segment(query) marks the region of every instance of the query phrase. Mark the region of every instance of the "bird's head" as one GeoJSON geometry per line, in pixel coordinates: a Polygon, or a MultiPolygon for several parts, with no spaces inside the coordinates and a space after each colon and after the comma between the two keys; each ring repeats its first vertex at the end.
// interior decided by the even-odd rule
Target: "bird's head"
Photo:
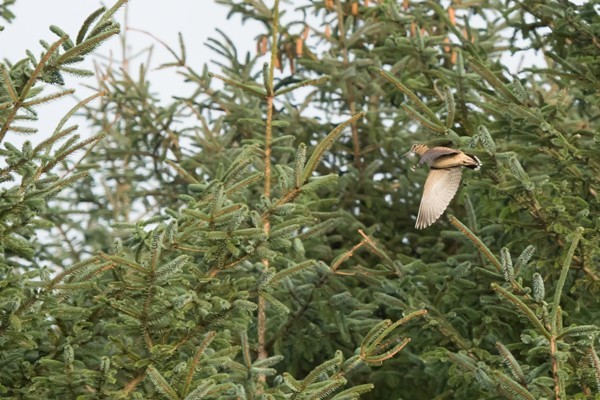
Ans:
{"type": "Polygon", "coordinates": [[[419,156],[422,156],[428,149],[429,151],[429,147],[423,144],[414,144],[409,151],[401,156],[402,157],[404,157],[410,154],[417,153],[415,154],[419,154],[419,156]]]}

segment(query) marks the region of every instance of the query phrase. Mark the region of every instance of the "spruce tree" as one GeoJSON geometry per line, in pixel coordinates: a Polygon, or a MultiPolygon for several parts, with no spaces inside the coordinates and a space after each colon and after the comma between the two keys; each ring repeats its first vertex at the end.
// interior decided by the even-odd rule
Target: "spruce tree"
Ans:
{"type": "MultiPolygon", "coordinates": [[[[68,75],[92,76],[76,65],[118,32],[121,1],[92,13],[75,36],[51,25],[54,42],[42,42],[43,53],[0,65],[1,220],[0,297],[0,393],[3,398],[277,399],[594,398],[600,391],[600,362],[597,354],[599,265],[599,134],[600,18],[593,2],[577,6],[567,1],[474,2],[331,0],[297,3],[219,0],[237,18],[262,22],[255,54],[239,55],[235,37],[220,31],[206,43],[215,60],[205,66],[189,65],[184,36],[173,45],[164,37],[156,45],[166,46],[174,58],[160,63],[193,89],[164,103],[154,92],[149,70],[157,66],[140,63],[137,69],[119,68],[139,61],[127,58],[97,68],[97,94],[80,102],[39,145],[12,146],[11,137],[33,133],[27,122],[36,118],[36,108],[70,94],[68,75]],[[413,228],[427,168],[412,169],[417,160],[399,157],[416,143],[454,147],[476,155],[484,162],[481,171],[465,171],[461,190],[441,220],[423,231],[413,228]],[[512,72],[501,57],[536,51],[545,62],[512,72]],[[82,139],[76,132],[79,117],[93,132],[82,139]]],[[[3,2],[0,15],[11,23],[10,1],[3,2]]]]}

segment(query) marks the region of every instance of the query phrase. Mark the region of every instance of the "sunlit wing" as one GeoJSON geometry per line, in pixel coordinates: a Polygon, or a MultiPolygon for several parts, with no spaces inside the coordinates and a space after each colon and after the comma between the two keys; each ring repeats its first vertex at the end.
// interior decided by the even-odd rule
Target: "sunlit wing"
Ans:
{"type": "Polygon", "coordinates": [[[416,229],[422,229],[428,227],[436,221],[443,213],[457,192],[461,179],[461,167],[444,169],[431,169],[428,175],[425,185],[416,222],[416,229]]]}

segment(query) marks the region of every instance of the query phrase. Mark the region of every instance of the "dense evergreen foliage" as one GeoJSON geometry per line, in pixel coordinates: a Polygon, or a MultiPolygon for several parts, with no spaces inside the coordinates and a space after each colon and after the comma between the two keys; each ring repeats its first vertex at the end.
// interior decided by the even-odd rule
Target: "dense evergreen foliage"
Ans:
{"type": "MultiPolygon", "coordinates": [[[[166,102],[157,99],[146,65],[130,70],[137,60],[126,59],[97,68],[98,93],[69,110],[51,135],[34,144],[12,145],[14,137],[35,133],[36,108],[71,94],[68,75],[95,75],[77,65],[106,40],[119,33],[120,1],[83,19],[80,32],[70,33],[51,25],[54,40],[20,61],[0,63],[0,398],[97,399],[337,399],[538,399],[595,398],[600,392],[600,360],[598,354],[600,266],[600,16],[594,1],[577,5],[565,0],[539,0],[468,2],[335,0],[290,2],[254,0],[218,0],[234,17],[263,23],[255,54],[238,55],[235,37],[220,32],[206,44],[215,62],[203,67],[187,63],[185,37],[168,49],[174,57],[161,65],[192,89],[166,102]],[[410,170],[417,160],[399,157],[415,143],[455,147],[478,156],[484,162],[481,171],[465,171],[460,191],[441,221],[422,231],[413,228],[427,169],[410,170]],[[503,59],[537,53],[537,65],[512,72],[503,59]],[[79,136],[77,123],[91,127],[92,134],[79,136]]],[[[26,23],[10,12],[14,1],[0,3],[0,16],[8,23],[26,23]]]]}

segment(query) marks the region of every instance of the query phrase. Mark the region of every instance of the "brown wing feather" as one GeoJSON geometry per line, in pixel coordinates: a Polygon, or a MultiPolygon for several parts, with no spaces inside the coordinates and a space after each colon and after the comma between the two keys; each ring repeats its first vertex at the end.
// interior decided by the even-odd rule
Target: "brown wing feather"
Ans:
{"type": "Polygon", "coordinates": [[[429,164],[432,168],[442,169],[463,166],[475,169],[480,167],[481,163],[475,156],[471,156],[461,152],[456,154],[440,156],[433,161],[429,164]]]}
{"type": "Polygon", "coordinates": [[[416,229],[422,229],[428,227],[436,221],[443,213],[457,192],[461,179],[461,167],[456,167],[447,169],[431,169],[428,175],[425,185],[416,222],[416,229]]]}
{"type": "Polygon", "coordinates": [[[420,153],[421,157],[420,164],[428,163],[426,164],[431,165],[438,159],[445,156],[451,156],[457,154],[461,152],[458,150],[445,147],[434,147],[429,149],[421,155],[420,153]]]}

